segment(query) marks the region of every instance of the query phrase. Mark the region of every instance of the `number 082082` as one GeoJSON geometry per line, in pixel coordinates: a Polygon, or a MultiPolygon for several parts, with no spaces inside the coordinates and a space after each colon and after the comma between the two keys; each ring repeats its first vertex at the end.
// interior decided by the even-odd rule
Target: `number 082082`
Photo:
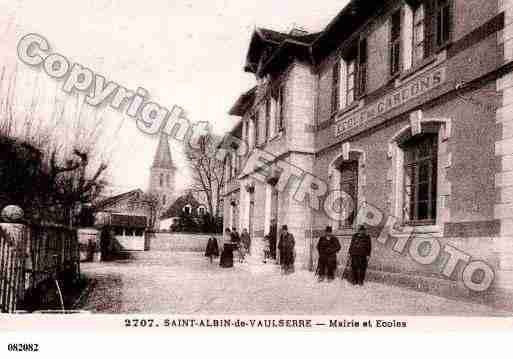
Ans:
{"type": "Polygon", "coordinates": [[[9,352],[38,352],[39,350],[39,345],[37,344],[8,344],[8,348],[7,348],[9,352]]]}

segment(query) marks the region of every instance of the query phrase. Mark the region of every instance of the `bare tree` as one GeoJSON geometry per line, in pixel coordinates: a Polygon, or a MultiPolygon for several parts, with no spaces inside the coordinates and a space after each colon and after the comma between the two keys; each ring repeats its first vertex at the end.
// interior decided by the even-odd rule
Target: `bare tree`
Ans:
{"type": "Polygon", "coordinates": [[[163,206],[158,195],[150,192],[145,195],[145,199],[148,203],[150,207],[150,208],[149,227],[155,229],[153,230],[158,230],[159,220],[159,218],[162,213],[163,206]]]}
{"type": "MultiPolygon", "coordinates": [[[[39,217],[49,217],[62,223],[72,224],[74,213],[83,204],[89,203],[99,196],[105,185],[105,173],[108,165],[99,143],[102,132],[102,119],[97,109],[86,108],[78,96],[59,99],[56,91],[50,116],[41,111],[41,92],[38,85],[38,74],[32,83],[33,91],[28,106],[19,105],[16,101],[16,90],[17,72],[15,71],[8,76],[5,67],[0,71],[0,92],[0,137],[12,139],[30,149],[32,154],[37,153],[38,169],[33,171],[34,158],[30,159],[31,172],[23,171],[19,172],[20,176],[27,176],[34,185],[21,189],[35,200],[22,203],[29,206],[29,212],[39,212],[39,217]]],[[[27,156],[18,157],[18,163],[29,165],[27,156]]],[[[10,184],[12,188],[16,187],[17,176],[14,176],[14,183],[10,184]]],[[[7,175],[11,175],[13,171],[4,171],[7,175]]]]}
{"type": "Polygon", "coordinates": [[[209,134],[198,137],[199,138],[196,146],[186,146],[185,155],[192,173],[192,179],[191,190],[201,196],[205,198],[211,219],[215,221],[221,217],[221,196],[224,183],[224,179],[225,173],[223,163],[213,155],[216,151],[218,142],[213,135],[209,134]]]}

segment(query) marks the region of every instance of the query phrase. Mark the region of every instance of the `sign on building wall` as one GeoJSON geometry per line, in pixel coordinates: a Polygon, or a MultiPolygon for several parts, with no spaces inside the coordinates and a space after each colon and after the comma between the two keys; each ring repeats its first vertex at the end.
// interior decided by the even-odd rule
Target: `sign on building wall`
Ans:
{"type": "Polygon", "coordinates": [[[369,121],[394,109],[406,103],[411,100],[424,94],[444,83],[446,79],[446,68],[442,67],[431,72],[420,76],[375,102],[359,111],[350,115],[336,120],[335,127],[335,136],[338,137],[352,129],[362,126],[369,121]]]}

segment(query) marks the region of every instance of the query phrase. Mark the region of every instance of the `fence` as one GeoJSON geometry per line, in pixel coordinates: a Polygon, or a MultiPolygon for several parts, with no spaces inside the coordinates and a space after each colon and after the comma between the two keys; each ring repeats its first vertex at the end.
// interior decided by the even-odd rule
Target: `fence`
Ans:
{"type": "Polygon", "coordinates": [[[60,226],[29,226],[22,224],[0,223],[0,312],[7,313],[12,313],[21,307],[27,296],[44,282],[51,279],[56,278],[67,270],[79,271],[79,249],[76,231],[72,229],[60,226]]]}

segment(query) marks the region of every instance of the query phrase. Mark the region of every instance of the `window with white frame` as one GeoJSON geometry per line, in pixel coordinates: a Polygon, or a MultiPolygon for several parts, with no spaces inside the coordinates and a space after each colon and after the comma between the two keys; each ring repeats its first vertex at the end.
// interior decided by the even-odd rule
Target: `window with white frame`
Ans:
{"type": "Polygon", "coordinates": [[[403,217],[405,224],[418,225],[434,224],[436,220],[437,176],[437,170],[438,138],[437,134],[426,134],[413,137],[401,145],[404,153],[403,202],[403,217]]]}

